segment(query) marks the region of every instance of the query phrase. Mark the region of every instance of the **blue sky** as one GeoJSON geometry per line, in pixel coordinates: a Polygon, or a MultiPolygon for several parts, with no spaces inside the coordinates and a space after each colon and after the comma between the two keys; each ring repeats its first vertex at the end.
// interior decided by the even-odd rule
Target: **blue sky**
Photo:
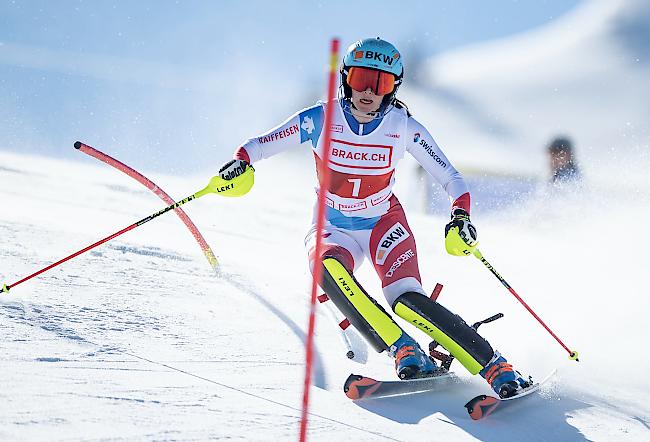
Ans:
{"type": "Polygon", "coordinates": [[[206,163],[197,157],[214,154],[216,167],[241,140],[275,124],[294,111],[310,104],[324,89],[324,70],[329,37],[339,36],[344,47],[362,37],[379,35],[392,42],[406,55],[415,51],[426,56],[480,41],[508,36],[552,21],[580,3],[576,0],[522,1],[417,1],[413,2],[367,1],[206,2],[202,1],[67,1],[1,1],[0,9],[0,149],[38,152],[58,156],[75,156],[70,146],[77,138],[117,154],[139,166],[169,172],[193,169],[206,163]],[[185,156],[178,160],[180,145],[185,156]]]}

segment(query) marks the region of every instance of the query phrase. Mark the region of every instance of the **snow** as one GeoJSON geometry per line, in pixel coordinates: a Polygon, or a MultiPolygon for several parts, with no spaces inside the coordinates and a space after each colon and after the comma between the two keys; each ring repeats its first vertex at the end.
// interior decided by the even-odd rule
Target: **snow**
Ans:
{"type": "MultiPolygon", "coordinates": [[[[257,170],[257,187],[243,199],[227,199],[209,195],[185,207],[217,254],[225,274],[216,277],[181,222],[170,213],[12,290],[0,300],[3,387],[0,393],[1,439],[135,439],[182,440],[224,438],[247,440],[295,439],[300,415],[309,276],[302,244],[312,200],[311,175],[299,176],[290,188],[282,186],[295,161],[280,158],[257,170]]],[[[316,345],[319,365],[314,378],[310,424],[311,440],[351,437],[360,440],[403,440],[434,435],[452,440],[581,440],[639,440],[647,436],[650,411],[640,394],[650,391],[644,370],[649,358],[642,352],[648,301],[643,288],[647,241],[622,251],[618,226],[628,225],[627,200],[606,201],[610,209],[604,217],[601,201],[582,203],[579,211],[567,211],[540,197],[523,216],[519,211],[485,217],[479,225],[485,256],[568,344],[580,351],[581,363],[570,362],[562,350],[477,261],[444,255],[440,233],[445,218],[413,213],[409,219],[419,241],[423,277],[428,290],[438,281],[445,284],[440,300],[471,322],[501,310],[507,317],[484,327],[481,332],[519,367],[540,378],[557,366],[559,373],[545,394],[479,423],[471,421],[462,407],[466,400],[488,389],[484,383],[456,367],[465,382],[452,391],[354,403],[344,396],[342,385],[349,372],[392,379],[392,361],[368,349],[355,332],[349,332],[359,360],[347,359],[337,331],[326,310],[319,306],[316,345]],[[530,219],[543,216],[545,220],[532,227],[530,219]],[[588,218],[593,224],[575,227],[588,218]]],[[[87,159],[81,164],[2,152],[0,186],[4,209],[0,217],[2,277],[9,283],[161,208],[160,200],[117,172],[87,159]]],[[[203,187],[205,177],[151,177],[179,199],[203,187]]],[[[358,277],[372,294],[380,288],[367,268],[358,277]]],[[[413,332],[424,346],[427,337],[413,332]]]]}
{"type": "MultiPolygon", "coordinates": [[[[501,311],[506,317],[481,328],[481,333],[520,370],[540,379],[557,367],[558,374],[542,394],[480,422],[471,421],[462,405],[470,398],[490,391],[484,381],[454,365],[463,382],[451,391],[354,403],[346,398],[341,388],[350,371],[386,380],[394,378],[391,359],[368,348],[351,328],[347,332],[357,358],[349,360],[330,309],[318,306],[316,338],[317,363],[311,397],[310,440],[563,440],[634,441],[650,439],[650,417],[646,321],[650,310],[646,278],[650,240],[644,229],[650,214],[647,144],[647,65],[627,63],[614,47],[613,30],[622,17],[646,17],[643,2],[588,2],[571,16],[530,34],[448,54],[431,62],[436,82],[406,89],[409,104],[462,169],[482,171],[470,175],[476,207],[474,215],[484,256],[568,346],[580,352],[580,363],[569,361],[564,351],[476,259],[449,256],[444,252],[442,230],[448,216],[443,209],[425,215],[409,162],[399,167],[397,193],[405,206],[418,246],[423,283],[429,291],[439,282],[445,285],[439,301],[471,323],[501,311]],[[582,186],[552,190],[539,181],[544,174],[541,146],[563,120],[575,133],[580,163],[586,178],[582,186]],[[615,84],[597,95],[610,106],[609,112],[590,99],[594,84],[615,84]],[[556,100],[566,101],[555,121],[549,116],[556,100]],[[557,86],[561,95],[550,94],[544,84],[557,86]],[[507,174],[484,174],[484,167],[507,174]],[[521,50],[535,55],[520,59],[521,50]]],[[[312,160],[298,153],[269,160],[257,166],[255,187],[247,197],[232,199],[209,195],[183,206],[220,259],[222,274],[216,277],[188,231],[172,213],[166,214],[0,296],[0,440],[296,440],[299,426],[310,279],[303,244],[314,198],[312,160]]],[[[0,151],[0,282],[10,283],[162,208],[158,197],[122,174],[79,153],[78,162],[0,151]]],[[[206,172],[189,177],[144,173],[178,200],[202,188],[219,165],[206,164],[206,172]]],[[[365,288],[383,302],[373,269],[366,266],[356,275],[365,288]]],[[[426,346],[426,335],[410,330],[426,346]]]]}

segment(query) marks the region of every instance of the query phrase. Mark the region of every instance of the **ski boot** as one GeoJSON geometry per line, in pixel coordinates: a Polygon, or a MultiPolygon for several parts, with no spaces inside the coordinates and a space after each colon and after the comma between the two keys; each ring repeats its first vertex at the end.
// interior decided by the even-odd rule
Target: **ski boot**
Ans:
{"type": "Polygon", "coordinates": [[[395,358],[395,367],[397,374],[400,379],[410,379],[429,376],[438,371],[438,366],[421,348],[417,342],[403,331],[401,336],[390,348],[389,355],[395,358]]]}
{"type": "Polygon", "coordinates": [[[506,398],[514,396],[522,389],[531,385],[531,382],[524,379],[518,371],[514,371],[512,365],[508,363],[506,359],[496,350],[491,360],[479,373],[490,385],[493,390],[502,398],[506,398]]]}

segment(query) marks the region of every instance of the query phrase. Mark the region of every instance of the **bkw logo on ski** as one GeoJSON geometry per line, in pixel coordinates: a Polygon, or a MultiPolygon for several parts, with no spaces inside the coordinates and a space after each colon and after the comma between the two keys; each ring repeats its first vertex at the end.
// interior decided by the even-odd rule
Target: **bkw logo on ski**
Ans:
{"type": "Polygon", "coordinates": [[[399,244],[411,236],[405,227],[398,222],[390,228],[383,236],[379,242],[375,257],[375,262],[380,265],[384,264],[386,259],[392,250],[399,244]]]}

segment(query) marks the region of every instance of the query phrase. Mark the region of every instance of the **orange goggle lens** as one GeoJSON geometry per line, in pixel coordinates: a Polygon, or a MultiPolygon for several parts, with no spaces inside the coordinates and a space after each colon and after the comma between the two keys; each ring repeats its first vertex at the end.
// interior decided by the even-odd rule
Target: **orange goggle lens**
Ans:
{"type": "Polygon", "coordinates": [[[390,73],[368,68],[358,67],[351,67],[348,72],[347,77],[347,84],[353,89],[359,92],[365,91],[369,88],[377,95],[385,95],[391,93],[395,87],[395,76],[390,73]]]}

